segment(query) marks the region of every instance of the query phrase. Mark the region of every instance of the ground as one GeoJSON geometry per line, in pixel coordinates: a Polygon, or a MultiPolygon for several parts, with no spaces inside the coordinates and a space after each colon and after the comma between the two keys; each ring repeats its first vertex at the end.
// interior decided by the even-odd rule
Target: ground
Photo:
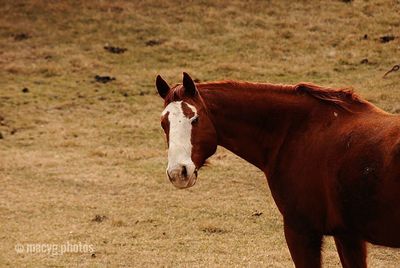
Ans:
{"type": "MultiPolygon", "coordinates": [[[[400,73],[391,73],[383,80],[382,75],[399,61],[400,38],[399,1],[223,1],[219,0],[187,1],[25,1],[1,1],[0,13],[0,199],[0,265],[13,267],[116,266],[212,266],[293,267],[284,239],[281,217],[272,199],[263,174],[254,167],[221,148],[211,159],[211,164],[200,171],[198,184],[187,190],[176,190],[166,178],[166,144],[159,122],[162,103],[154,87],[155,76],[160,73],[172,84],[180,82],[183,70],[201,81],[232,79],[290,84],[306,81],[333,87],[351,87],[362,96],[388,112],[399,113],[400,86],[400,73]],[[52,252],[28,252],[28,244],[39,245],[48,244],[57,246],[52,252]],[[62,254],[62,246],[80,244],[92,247],[62,254]],[[124,53],[112,53],[104,49],[106,45],[127,48],[124,53]],[[95,75],[116,77],[108,83],[96,82],[95,75]],[[382,41],[380,37],[394,35],[394,40],[382,41]]],[[[371,267],[397,267],[400,260],[400,250],[369,245],[369,263],[371,267]]],[[[341,267],[332,239],[327,237],[324,244],[323,259],[324,267],[341,267]]]]}

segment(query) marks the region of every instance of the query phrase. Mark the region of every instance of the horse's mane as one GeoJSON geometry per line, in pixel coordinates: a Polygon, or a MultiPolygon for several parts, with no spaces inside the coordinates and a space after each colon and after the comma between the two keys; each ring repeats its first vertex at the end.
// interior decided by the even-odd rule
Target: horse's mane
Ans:
{"type": "Polygon", "coordinates": [[[348,106],[352,104],[367,104],[367,102],[359,97],[356,93],[354,93],[352,89],[347,88],[343,88],[337,89],[325,87],[318,86],[310,83],[299,83],[294,86],[294,90],[298,92],[307,94],[310,96],[323,102],[331,104],[345,110],[349,111],[351,110],[348,106]]]}
{"type": "MultiPolygon", "coordinates": [[[[264,83],[256,83],[233,81],[228,80],[224,81],[197,83],[200,93],[202,89],[207,89],[211,90],[225,88],[223,89],[238,88],[245,90],[251,89],[274,90],[276,92],[305,94],[322,102],[323,103],[330,104],[346,111],[351,111],[351,106],[355,104],[367,105],[369,103],[360,97],[350,88],[341,88],[337,89],[315,85],[311,83],[302,82],[295,85],[287,85],[264,83]]],[[[183,89],[180,84],[177,84],[170,97],[178,99],[183,96],[183,89]]]]}

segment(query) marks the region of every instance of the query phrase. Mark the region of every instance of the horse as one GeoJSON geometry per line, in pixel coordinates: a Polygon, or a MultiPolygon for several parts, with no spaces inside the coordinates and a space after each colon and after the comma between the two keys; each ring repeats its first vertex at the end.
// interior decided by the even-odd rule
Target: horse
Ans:
{"type": "Polygon", "coordinates": [[[343,267],[367,267],[366,256],[366,242],[391,247],[400,247],[400,117],[383,111],[346,88],[336,89],[319,86],[309,83],[300,83],[293,85],[281,85],[233,81],[229,80],[196,84],[188,74],[184,72],[182,83],[172,87],[158,74],[155,87],[164,101],[164,109],[161,115],[161,124],[167,138],[168,156],[167,176],[174,186],[181,189],[191,187],[196,184],[198,172],[208,158],[214,154],[218,145],[224,147],[264,172],[274,200],[283,218],[285,238],[293,261],[297,268],[321,267],[321,248],[323,236],[333,236],[340,259],[343,267]]]}

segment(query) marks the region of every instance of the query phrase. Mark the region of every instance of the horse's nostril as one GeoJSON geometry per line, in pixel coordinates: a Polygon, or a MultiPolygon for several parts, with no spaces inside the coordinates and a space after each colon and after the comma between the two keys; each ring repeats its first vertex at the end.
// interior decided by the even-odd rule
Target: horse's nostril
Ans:
{"type": "Polygon", "coordinates": [[[182,168],[181,173],[182,177],[187,177],[187,171],[186,166],[182,166],[182,168]]]}
{"type": "Polygon", "coordinates": [[[176,180],[174,179],[176,178],[171,177],[168,171],[166,172],[168,177],[171,182],[176,180]]]}

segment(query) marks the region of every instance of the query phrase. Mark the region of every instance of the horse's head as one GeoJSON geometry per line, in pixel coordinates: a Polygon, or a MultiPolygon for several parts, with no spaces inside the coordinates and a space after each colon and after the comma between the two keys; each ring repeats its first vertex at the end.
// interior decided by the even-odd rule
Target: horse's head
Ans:
{"type": "Polygon", "coordinates": [[[183,75],[183,83],[171,88],[169,87],[168,83],[159,76],[157,76],[156,85],[159,94],[164,100],[164,109],[161,115],[161,125],[167,138],[168,148],[168,164],[166,172],[169,179],[177,188],[187,188],[192,186],[196,183],[198,170],[202,167],[208,157],[214,154],[217,147],[217,138],[214,126],[210,119],[206,108],[195,84],[189,75],[185,73],[183,75]]]}

